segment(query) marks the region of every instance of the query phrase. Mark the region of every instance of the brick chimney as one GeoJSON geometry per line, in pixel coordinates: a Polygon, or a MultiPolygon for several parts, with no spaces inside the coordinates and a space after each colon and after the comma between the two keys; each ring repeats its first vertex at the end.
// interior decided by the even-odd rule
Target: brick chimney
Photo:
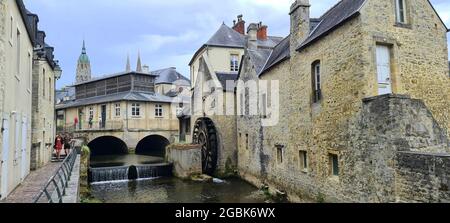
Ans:
{"type": "Polygon", "coordinates": [[[297,0],[292,4],[290,13],[291,21],[291,56],[294,55],[296,48],[308,37],[310,30],[310,7],[309,0],[297,0]]]}
{"type": "Polygon", "coordinates": [[[245,35],[245,21],[243,19],[243,15],[238,15],[237,18],[238,20],[233,21],[234,25],[233,23],[233,29],[243,35],[245,35]]]}
{"type": "Polygon", "coordinates": [[[263,25],[261,21],[258,25],[257,38],[259,40],[267,40],[268,37],[267,32],[268,27],[267,25],[263,25]]]}

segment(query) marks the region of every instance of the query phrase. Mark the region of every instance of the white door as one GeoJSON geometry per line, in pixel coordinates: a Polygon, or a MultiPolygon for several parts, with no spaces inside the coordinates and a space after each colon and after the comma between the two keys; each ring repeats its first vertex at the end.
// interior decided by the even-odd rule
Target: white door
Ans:
{"type": "Polygon", "coordinates": [[[390,54],[390,50],[388,46],[378,45],[377,46],[376,52],[377,62],[377,66],[378,88],[378,93],[379,95],[390,94],[392,93],[391,78],[391,73],[390,54]]]}
{"type": "Polygon", "coordinates": [[[3,130],[3,134],[2,132],[3,139],[2,146],[3,144],[2,151],[1,164],[2,168],[1,177],[1,190],[0,192],[2,196],[2,199],[5,198],[7,192],[8,182],[8,169],[9,151],[10,147],[9,140],[9,128],[10,130],[9,121],[9,117],[4,116],[2,126],[3,130]]]}
{"type": "Polygon", "coordinates": [[[22,122],[22,133],[21,154],[21,179],[24,180],[26,176],[27,176],[29,172],[27,152],[27,138],[28,126],[28,122],[26,117],[23,117],[22,122]]]}

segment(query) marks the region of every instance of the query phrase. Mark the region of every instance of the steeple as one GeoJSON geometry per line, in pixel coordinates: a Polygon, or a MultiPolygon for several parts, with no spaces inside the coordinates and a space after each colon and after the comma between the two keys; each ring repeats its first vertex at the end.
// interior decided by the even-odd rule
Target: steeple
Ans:
{"type": "Polygon", "coordinates": [[[141,62],[140,52],[138,50],[138,56],[137,65],[136,72],[143,72],[141,62]]]}
{"type": "Polygon", "coordinates": [[[76,83],[79,83],[91,80],[91,69],[90,60],[87,54],[85,41],[83,39],[82,51],[80,56],[78,60],[78,62],[76,74],[76,83]]]}
{"type": "Polygon", "coordinates": [[[127,61],[126,68],[126,72],[131,72],[131,68],[130,59],[129,55],[127,55],[127,61]]]}
{"type": "Polygon", "coordinates": [[[86,50],[85,41],[84,39],[83,41],[82,54],[86,54],[86,50]]]}

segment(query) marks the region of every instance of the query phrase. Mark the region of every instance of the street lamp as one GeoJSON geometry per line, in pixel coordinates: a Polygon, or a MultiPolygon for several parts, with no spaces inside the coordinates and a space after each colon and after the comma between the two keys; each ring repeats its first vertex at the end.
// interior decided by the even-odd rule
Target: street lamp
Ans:
{"type": "Polygon", "coordinates": [[[62,70],[60,66],[59,65],[59,61],[55,61],[55,66],[54,70],[55,74],[55,79],[58,80],[61,78],[62,74],[62,70]]]}

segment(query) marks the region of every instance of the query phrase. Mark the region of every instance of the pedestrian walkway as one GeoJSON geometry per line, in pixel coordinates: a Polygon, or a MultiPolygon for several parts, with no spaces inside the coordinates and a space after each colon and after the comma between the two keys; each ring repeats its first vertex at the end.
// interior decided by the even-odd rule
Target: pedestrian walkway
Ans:
{"type": "Polygon", "coordinates": [[[39,193],[45,185],[51,178],[62,164],[62,160],[67,156],[63,150],[62,152],[60,161],[56,161],[56,154],[54,153],[52,157],[52,162],[37,170],[30,173],[26,178],[22,184],[17,187],[6,199],[0,202],[1,203],[32,203],[34,199],[39,193]]]}
{"type": "Polygon", "coordinates": [[[57,170],[61,165],[61,163],[56,162],[52,162],[37,170],[30,173],[21,185],[16,188],[2,203],[32,203],[34,199],[57,170]]]}

